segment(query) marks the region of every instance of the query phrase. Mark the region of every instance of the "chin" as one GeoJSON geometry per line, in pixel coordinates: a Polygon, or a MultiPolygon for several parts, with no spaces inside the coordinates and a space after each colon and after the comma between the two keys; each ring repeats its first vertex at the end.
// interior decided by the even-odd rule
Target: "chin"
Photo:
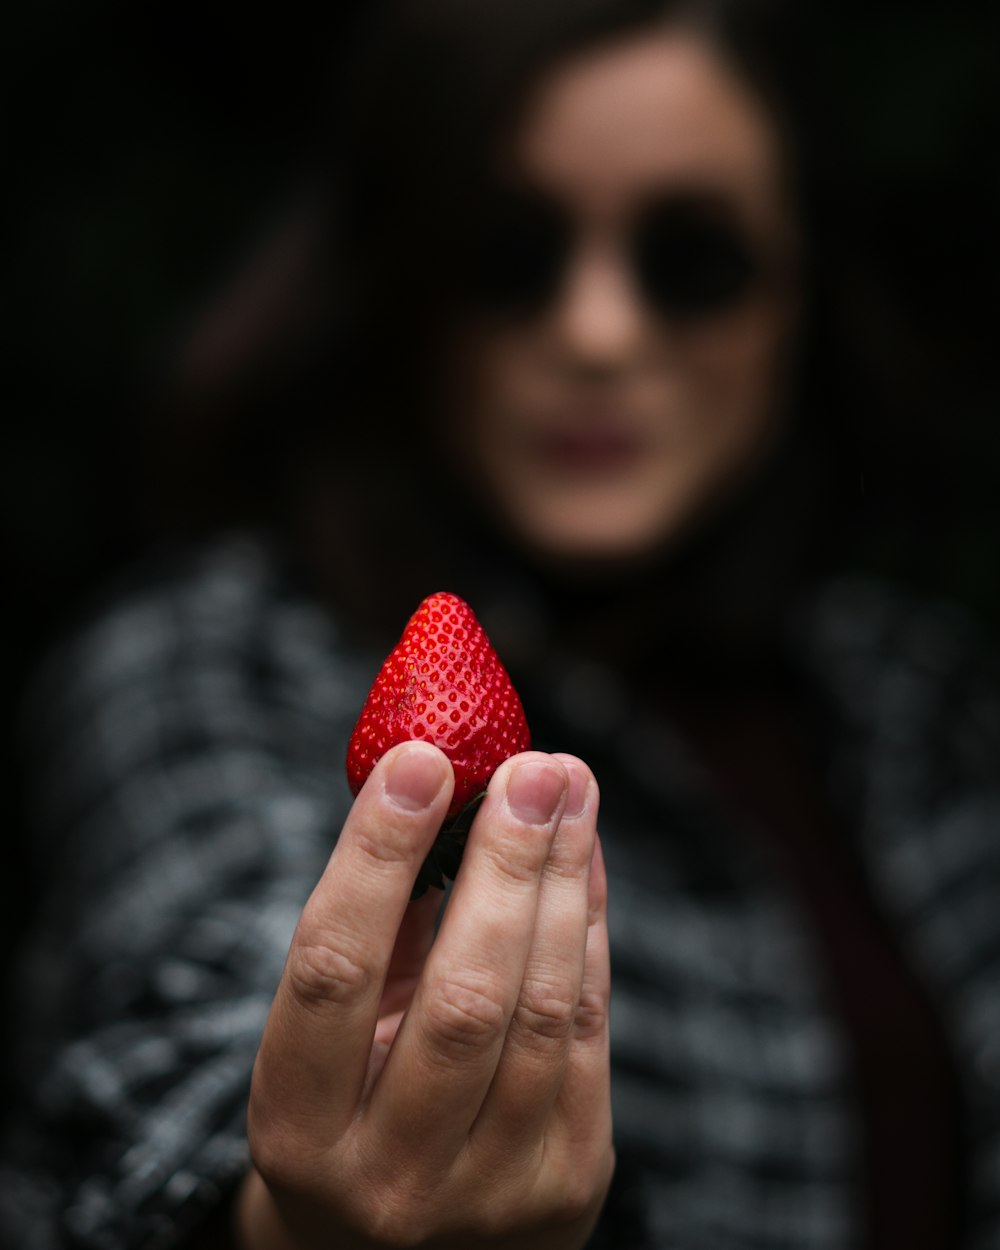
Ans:
{"type": "Polygon", "coordinates": [[[520,519],[526,532],[532,534],[539,545],[555,553],[598,559],[635,559],[670,542],[675,533],[682,530],[693,501],[677,489],[669,491],[643,492],[630,490],[561,498],[551,495],[539,501],[534,509],[523,508],[520,519]]]}
{"type": "Polygon", "coordinates": [[[516,526],[515,532],[522,547],[533,561],[558,577],[573,580],[606,581],[629,576],[659,562],[672,546],[670,529],[636,530],[620,526],[596,529],[592,526],[568,527],[538,527],[516,526]]]}
{"type": "Polygon", "coordinates": [[[503,510],[505,526],[533,562],[559,575],[607,581],[632,576],[672,558],[713,514],[721,501],[709,491],[694,489],[682,490],[674,483],[674,489],[657,492],[654,497],[638,498],[636,491],[610,496],[556,500],[551,496],[515,501],[520,505],[503,510]]]}

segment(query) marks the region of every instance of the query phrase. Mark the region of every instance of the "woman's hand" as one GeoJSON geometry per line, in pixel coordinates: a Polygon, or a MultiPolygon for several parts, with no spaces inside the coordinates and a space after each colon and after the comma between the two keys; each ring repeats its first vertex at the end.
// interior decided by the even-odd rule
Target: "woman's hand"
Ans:
{"type": "Polygon", "coordinates": [[[596,838],[597,784],[579,759],[531,752],[512,758],[497,771],[470,833],[462,868],[435,940],[435,895],[408,903],[413,882],[448,807],[453,781],[447,757],[428,744],[406,743],[387,752],[358,796],[330,862],[300,918],[255,1065],[248,1119],[253,1170],[242,1189],[237,1213],[238,1238],[246,1250],[372,1250],[376,1247],[507,1247],[570,1250],[586,1243],[613,1173],[607,1020],[609,988],[604,872],[596,838]]]}

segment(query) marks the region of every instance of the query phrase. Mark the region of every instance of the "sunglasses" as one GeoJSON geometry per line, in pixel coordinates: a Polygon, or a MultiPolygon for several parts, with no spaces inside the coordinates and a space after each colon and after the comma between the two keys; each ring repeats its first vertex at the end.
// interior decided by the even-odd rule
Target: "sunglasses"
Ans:
{"type": "MultiPolygon", "coordinates": [[[[702,196],[675,196],[650,202],[638,216],[628,238],[628,256],[639,293],[651,311],[673,322],[703,321],[734,308],[764,284],[772,269],[759,244],[717,202],[702,196]]],[[[468,302],[479,311],[511,318],[526,318],[544,311],[557,297],[576,244],[574,222],[558,205],[541,196],[525,192],[501,192],[492,196],[471,240],[463,269],[463,285],[468,302]]]]}

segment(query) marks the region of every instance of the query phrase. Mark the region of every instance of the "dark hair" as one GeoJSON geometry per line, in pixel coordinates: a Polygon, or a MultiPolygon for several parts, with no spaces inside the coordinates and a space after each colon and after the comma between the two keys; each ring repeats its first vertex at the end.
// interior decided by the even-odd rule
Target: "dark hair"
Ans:
{"type": "MultiPolygon", "coordinates": [[[[373,432],[383,450],[407,428],[427,428],[432,415],[420,408],[434,392],[432,372],[456,302],[456,258],[463,256],[462,239],[483,208],[499,143],[513,129],[532,87],[550,67],[580,50],[661,25],[687,26],[706,36],[766,103],[785,142],[788,173],[804,225],[808,272],[805,324],[796,400],[799,418],[781,460],[745,501],[723,544],[716,533],[693,545],[689,560],[703,583],[721,563],[720,583],[737,571],[759,588],[830,563],[862,517],[865,414],[884,388],[852,345],[851,325],[840,320],[851,301],[836,290],[849,280],[850,266],[837,244],[850,236],[847,154],[839,149],[824,83],[810,53],[822,45],[822,31],[808,26],[798,5],[767,0],[494,0],[404,0],[370,16],[338,109],[343,123],[335,147],[341,251],[338,269],[347,308],[348,412],[365,414],[360,429],[373,432]],[[783,553],[789,532],[810,541],[809,549],[783,553]]],[[[403,469],[403,479],[390,493],[406,511],[421,506],[412,491],[412,460],[394,466],[382,451],[380,475],[403,469]]],[[[746,603],[757,598],[751,585],[743,587],[746,603]]],[[[396,520],[387,514],[387,541],[396,520]]],[[[392,544],[380,543],[383,561],[392,544]]]]}
{"type": "Polygon", "coordinates": [[[331,297],[308,364],[298,356],[293,373],[277,371],[270,387],[258,388],[256,430],[266,470],[285,463],[284,491],[265,489],[302,548],[361,620],[400,620],[410,603],[438,583],[461,590],[470,554],[454,535],[470,531],[469,518],[448,517],[432,542],[400,550],[398,541],[433,492],[446,489],[456,506],[476,510],[421,452],[418,432],[427,429],[437,348],[456,309],[455,257],[488,192],[490,167],[499,143],[514,126],[531,87],[547,69],[573,52],[662,24],[686,24],[707,36],[768,105],[785,142],[788,171],[803,224],[807,270],[806,307],[792,423],[780,455],[721,519],[674,558],[668,581],[685,585],[680,598],[702,623],[739,576],[743,603],[774,608],[801,579],[849,558],[889,480],[883,449],[896,443],[901,417],[916,402],[912,360],[891,336],[892,319],[868,282],[852,219],[862,201],[829,104],[835,98],[815,52],[824,46],[824,33],[794,0],[434,0],[399,0],[366,8],[349,65],[335,88],[322,194],[322,262],[311,270],[331,297]],[[292,455],[275,456],[272,437],[280,429],[292,455]],[[280,393],[280,418],[265,398],[280,393]]]}
{"type": "MultiPolygon", "coordinates": [[[[373,402],[372,383],[418,378],[455,306],[459,264],[469,227],[483,211],[500,142],[513,130],[532,87],[553,64],[584,48],[663,24],[690,26],[703,33],[728,56],[770,106],[789,148],[788,169],[811,183],[814,145],[798,131],[810,129],[800,102],[808,77],[789,6],[750,0],[507,0],[405,0],[373,11],[340,98],[341,127],[333,152],[338,181],[339,282],[349,311],[350,355],[368,402],[373,402]],[[389,342],[393,348],[399,367],[387,372],[382,353],[389,342]]],[[[381,407],[397,410],[395,398],[381,407]]]]}

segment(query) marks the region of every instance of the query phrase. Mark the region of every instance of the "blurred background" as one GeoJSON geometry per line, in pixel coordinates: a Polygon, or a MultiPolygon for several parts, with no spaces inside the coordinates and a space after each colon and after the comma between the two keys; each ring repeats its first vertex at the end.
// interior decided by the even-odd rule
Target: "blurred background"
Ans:
{"type": "MultiPolygon", "coordinates": [[[[208,407],[186,406],[190,429],[164,428],[162,394],[193,376],[200,394],[212,397],[214,368],[225,374],[227,341],[242,316],[254,321],[257,294],[295,268],[297,239],[308,230],[309,177],[323,134],[358,0],[332,7],[323,22],[300,0],[258,15],[210,4],[47,1],[18,7],[7,19],[12,161],[7,399],[0,470],[5,596],[0,671],[9,860],[2,911],[8,941],[24,914],[17,883],[18,794],[13,712],[30,666],[108,578],[171,531],[171,510],[159,506],[160,476],[197,475],[219,449],[208,407]]],[[[997,18],[983,4],[843,3],[812,0],[838,97],[829,101],[839,138],[853,153],[861,248],[870,259],[872,290],[907,322],[907,343],[933,397],[900,447],[901,462],[911,465],[920,505],[902,510],[874,535],[864,560],[872,570],[961,601],[1000,633],[1000,418],[996,358],[997,235],[1000,213],[996,79],[997,18]]],[[[268,449],[232,443],[232,477],[268,449]]]]}

